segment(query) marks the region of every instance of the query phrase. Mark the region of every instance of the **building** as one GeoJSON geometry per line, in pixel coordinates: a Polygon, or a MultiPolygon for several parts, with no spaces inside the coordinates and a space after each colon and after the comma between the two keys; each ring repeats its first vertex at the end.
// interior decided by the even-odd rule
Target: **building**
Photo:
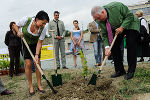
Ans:
{"type": "Polygon", "coordinates": [[[144,4],[135,5],[129,6],[128,7],[135,15],[136,11],[141,10],[144,12],[143,18],[144,17],[150,24],[150,0],[146,3],[144,4]]]}

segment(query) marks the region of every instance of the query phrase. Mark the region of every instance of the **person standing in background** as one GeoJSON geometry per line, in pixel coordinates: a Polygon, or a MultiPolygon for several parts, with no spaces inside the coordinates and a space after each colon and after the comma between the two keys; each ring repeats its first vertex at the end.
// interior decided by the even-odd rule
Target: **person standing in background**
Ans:
{"type": "Polygon", "coordinates": [[[74,27],[72,31],[71,32],[70,36],[72,41],[71,42],[70,50],[73,52],[73,57],[74,65],[75,69],[77,66],[76,62],[77,58],[77,56],[79,53],[80,48],[83,52],[85,48],[84,48],[83,33],[82,29],[80,29],[78,25],[78,21],[76,20],[74,20],[73,23],[74,27]]]}
{"type": "Polygon", "coordinates": [[[102,34],[100,34],[100,28],[96,22],[94,18],[94,21],[90,23],[89,22],[88,28],[91,34],[90,35],[90,42],[93,43],[94,52],[96,63],[95,67],[96,66],[100,66],[101,64],[102,58],[101,60],[102,56],[102,34]]]}
{"type": "MultiPolygon", "coordinates": [[[[65,27],[63,21],[59,20],[59,14],[61,14],[57,11],[54,11],[54,18],[53,20],[49,22],[48,29],[48,30],[52,30],[56,31],[54,33],[54,41],[55,55],[57,67],[57,69],[60,69],[60,64],[59,53],[59,49],[61,53],[61,57],[62,67],[64,69],[68,69],[66,66],[65,50],[65,37],[64,39],[65,35],[65,27]]],[[[52,36],[52,34],[50,31],[50,35],[52,36]]]]}
{"type": "MultiPolygon", "coordinates": [[[[143,43],[144,38],[145,39],[144,35],[148,33],[149,33],[148,25],[147,21],[143,18],[143,11],[141,10],[139,10],[136,12],[136,16],[139,18],[140,22],[140,34],[138,36],[138,40],[139,38],[138,43],[138,57],[140,54],[141,57],[139,61],[136,62],[143,62],[144,60],[143,56],[145,55],[143,54],[144,52],[143,46],[145,46],[145,43],[143,43]]],[[[147,61],[150,61],[150,57],[149,60],[147,61]]]]}
{"type": "Polygon", "coordinates": [[[20,59],[21,44],[21,37],[20,39],[17,35],[17,32],[15,31],[14,26],[16,23],[15,22],[11,22],[10,25],[10,31],[7,32],[5,38],[5,43],[8,47],[10,59],[10,64],[9,73],[9,77],[12,78],[13,76],[14,71],[15,73],[15,75],[18,76],[19,74],[20,59]],[[14,69],[14,64],[15,66],[15,72],[14,69]]]}

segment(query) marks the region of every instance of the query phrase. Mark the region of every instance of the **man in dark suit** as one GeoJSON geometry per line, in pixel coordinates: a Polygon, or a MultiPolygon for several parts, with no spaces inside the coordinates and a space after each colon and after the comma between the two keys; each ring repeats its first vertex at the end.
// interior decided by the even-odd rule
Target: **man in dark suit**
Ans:
{"type": "Polygon", "coordinates": [[[123,75],[126,74],[125,77],[125,79],[131,79],[134,75],[134,74],[136,67],[136,63],[137,59],[136,54],[136,50],[137,42],[136,44],[137,36],[136,36],[138,33],[140,28],[140,24],[138,18],[129,10],[127,6],[119,2],[112,2],[102,7],[98,6],[93,7],[91,11],[92,16],[96,19],[99,24],[101,28],[102,36],[105,48],[105,55],[108,56],[109,56],[111,52],[113,57],[115,69],[115,74],[111,75],[112,78],[118,77],[123,75]],[[128,66],[129,66],[127,74],[126,73],[124,68],[123,63],[121,59],[121,53],[120,46],[123,39],[124,35],[126,35],[127,43],[127,56],[128,66]],[[111,51],[109,51],[109,46],[111,45],[113,38],[113,37],[116,33],[118,35],[113,47],[111,51]]]}

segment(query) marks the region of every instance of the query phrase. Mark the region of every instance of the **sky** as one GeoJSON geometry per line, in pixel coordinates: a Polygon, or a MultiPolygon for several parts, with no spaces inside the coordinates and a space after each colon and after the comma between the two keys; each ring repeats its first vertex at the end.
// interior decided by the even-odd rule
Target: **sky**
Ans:
{"type": "Polygon", "coordinates": [[[60,20],[62,20],[64,22],[66,30],[72,30],[73,26],[73,20],[75,20],[75,19],[79,21],[79,26],[82,27],[83,25],[83,29],[87,29],[87,27],[88,23],[92,21],[91,13],[91,8],[94,6],[98,5],[103,6],[111,2],[116,1],[121,2],[127,5],[132,5],[144,3],[148,0],[1,0],[0,13],[1,13],[0,16],[0,44],[1,42],[0,49],[8,47],[4,44],[5,35],[8,30],[9,32],[9,23],[12,21],[18,22],[21,18],[26,16],[31,17],[36,15],[38,11],[43,10],[47,12],[51,20],[53,19],[53,12],[57,10],[58,11],[60,12],[60,20]]]}

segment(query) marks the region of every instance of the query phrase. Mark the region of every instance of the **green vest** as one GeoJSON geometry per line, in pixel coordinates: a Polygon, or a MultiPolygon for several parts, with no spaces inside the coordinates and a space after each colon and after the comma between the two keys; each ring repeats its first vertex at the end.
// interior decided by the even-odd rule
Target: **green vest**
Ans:
{"type": "MultiPolygon", "coordinates": [[[[23,36],[29,45],[30,44],[36,44],[37,43],[40,36],[41,35],[37,36],[33,36],[32,34],[28,33],[27,29],[32,19],[32,17],[29,17],[27,23],[26,24],[22,29],[23,36]]],[[[44,27],[43,26],[40,30],[39,34],[41,34],[41,32],[42,32],[44,27]]]]}

